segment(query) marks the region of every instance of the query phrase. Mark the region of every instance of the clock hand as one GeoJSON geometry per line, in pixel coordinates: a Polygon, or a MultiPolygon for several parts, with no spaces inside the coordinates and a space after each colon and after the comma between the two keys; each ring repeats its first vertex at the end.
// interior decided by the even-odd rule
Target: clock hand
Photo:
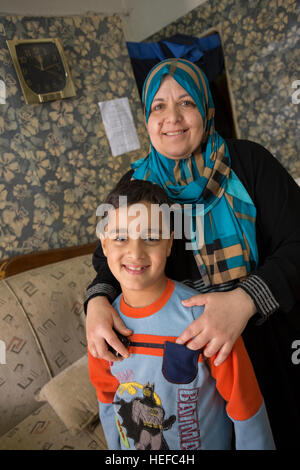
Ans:
{"type": "Polygon", "coordinates": [[[46,71],[58,65],[59,65],[59,63],[55,63],[50,65],[49,65],[43,68],[45,69],[42,70],[46,71]]]}
{"type": "Polygon", "coordinates": [[[36,58],[40,65],[40,70],[43,71],[44,71],[43,64],[43,60],[41,55],[37,55],[36,58]]]}

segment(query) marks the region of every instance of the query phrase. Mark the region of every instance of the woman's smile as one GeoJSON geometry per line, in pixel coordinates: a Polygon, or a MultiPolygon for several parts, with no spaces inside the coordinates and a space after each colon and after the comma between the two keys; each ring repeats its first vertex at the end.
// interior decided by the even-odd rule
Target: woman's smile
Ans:
{"type": "Polygon", "coordinates": [[[187,132],[189,130],[187,129],[183,129],[181,130],[177,130],[165,132],[163,132],[163,136],[164,135],[168,137],[176,137],[181,136],[187,132]]]}

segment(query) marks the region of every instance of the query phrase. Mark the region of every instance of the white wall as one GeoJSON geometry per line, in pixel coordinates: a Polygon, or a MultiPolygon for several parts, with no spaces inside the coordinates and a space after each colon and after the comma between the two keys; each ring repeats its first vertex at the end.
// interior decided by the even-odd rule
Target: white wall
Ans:
{"type": "Polygon", "coordinates": [[[130,41],[141,41],[146,38],[155,33],[175,20],[179,18],[206,1],[207,0],[124,0],[123,3],[128,9],[130,15],[123,18],[125,37],[130,41]]]}
{"type": "Polygon", "coordinates": [[[8,13],[24,15],[51,16],[61,16],[77,14],[83,14],[89,11],[112,13],[122,10],[123,6],[123,0],[0,0],[0,13],[8,13]]]}
{"type": "Polygon", "coordinates": [[[121,17],[123,21],[125,38],[129,41],[141,41],[188,12],[207,0],[0,0],[0,14],[13,14],[28,15],[47,16],[82,15],[89,11],[93,11],[99,13],[118,13],[121,17]]]}

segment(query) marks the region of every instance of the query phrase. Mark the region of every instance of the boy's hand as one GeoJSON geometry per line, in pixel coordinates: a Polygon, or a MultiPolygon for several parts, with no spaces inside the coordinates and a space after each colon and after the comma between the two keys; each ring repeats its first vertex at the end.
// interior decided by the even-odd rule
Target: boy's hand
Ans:
{"type": "Polygon", "coordinates": [[[127,328],[122,321],[117,312],[111,305],[106,297],[102,296],[98,296],[93,298],[88,302],[86,324],[86,332],[88,347],[89,351],[94,357],[104,359],[108,361],[121,361],[125,357],[129,357],[128,351],[119,339],[113,329],[113,328],[125,336],[132,334],[132,331],[127,328]],[[116,351],[123,357],[118,357],[108,350],[108,344],[116,351]]]}
{"type": "Polygon", "coordinates": [[[189,348],[193,350],[204,348],[204,355],[209,358],[216,354],[218,355],[213,363],[217,366],[224,362],[227,357],[230,353],[235,342],[246,326],[248,321],[256,312],[256,307],[250,296],[240,287],[228,292],[216,292],[205,294],[199,294],[182,301],[182,304],[187,307],[191,307],[196,305],[205,307],[203,314],[191,323],[177,339],[176,343],[185,344],[189,348]]]}

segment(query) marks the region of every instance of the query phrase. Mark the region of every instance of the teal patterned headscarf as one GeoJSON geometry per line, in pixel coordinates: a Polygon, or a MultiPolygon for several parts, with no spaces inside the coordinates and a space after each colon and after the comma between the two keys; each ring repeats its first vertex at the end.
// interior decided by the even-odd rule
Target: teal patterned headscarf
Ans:
{"type": "Polygon", "coordinates": [[[149,73],[143,86],[143,99],[146,123],[148,123],[152,101],[166,75],[171,75],[193,99],[202,117],[204,133],[200,144],[189,157],[178,160],[168,158],[157,151],[151,143],[150,152],[148,156],[131,164],[134,171],[133,178],[147,180],[157,183],[164,188],[171,200],[183,206],[188,204],[192,206],[192,228],[199,227],[199,217],[204,215],[204,246],[194,246],[194,255],[205,286],[217,285],[246,276],[257,264],[258,259],[255,232],[256,209],[250,197],[242,184],[230,167],[230,155],[225,141],[214,128],[214,105],[206,76],[196,65],[184,59],[166,59],[156,65],[149,73]],[[198,207],[202,203],[204,210],[199,215],[198,207]]]}

